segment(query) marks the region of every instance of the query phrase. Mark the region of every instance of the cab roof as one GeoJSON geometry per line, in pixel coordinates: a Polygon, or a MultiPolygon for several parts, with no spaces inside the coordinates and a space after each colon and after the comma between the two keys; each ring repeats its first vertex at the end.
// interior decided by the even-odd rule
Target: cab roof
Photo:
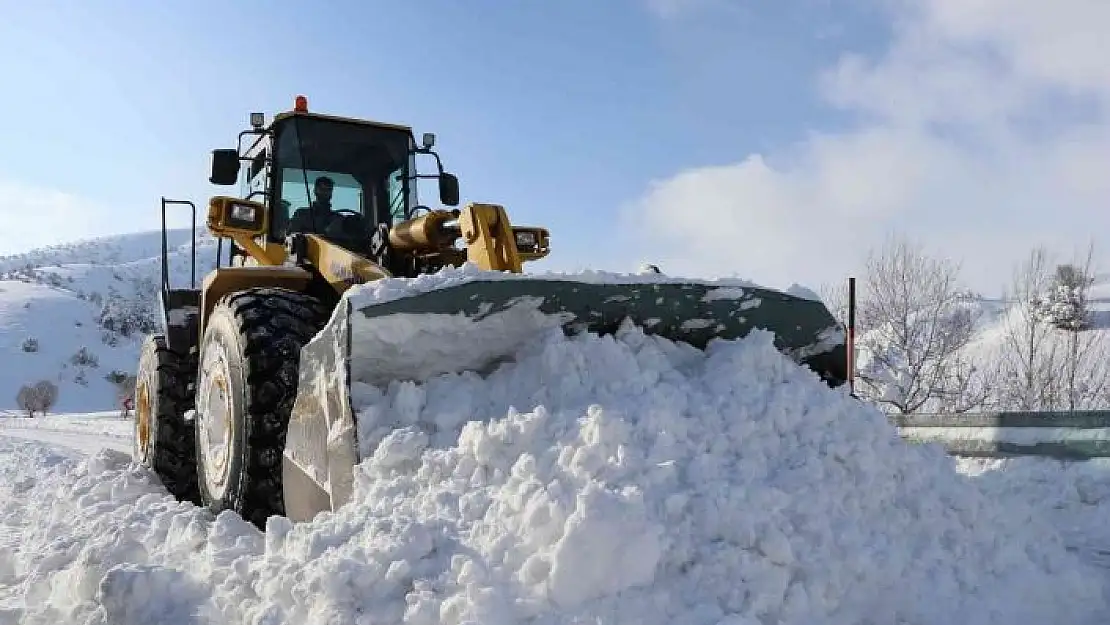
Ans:
{"type": "Polygon", "coordinates": [[[287,111],[277,114],[272,118],[271,126],[284,120],[296,117],[354,124],[363,126],[387,129],[404,131],[412,136],[412,128],[408,126],[355,118],[324,114],[311,112],[293,111],[287,111]]]}

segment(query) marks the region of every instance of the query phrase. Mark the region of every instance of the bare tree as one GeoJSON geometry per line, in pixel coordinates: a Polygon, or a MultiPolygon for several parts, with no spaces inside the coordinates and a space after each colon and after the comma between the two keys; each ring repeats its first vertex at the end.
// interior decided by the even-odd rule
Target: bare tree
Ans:
{"type": "Polygon", "coordinates": [[[921,248],[900,237],[889,238],[881,251],[869,255],[858,304],[861,363],[859,374],[861,395],[899,413],[917,412],[925,408],[965,411],[981,405],[990,386],[983,381],[983,372],[967,359],[958,357],[959,353],[972,339],[975,323],[975,312],[958,284],[959,266],[949,261],[929,258],[921,248]],[[963,395],[974,388],[972,395],[963,395]]]}
{"type": "Polygon", "coordinates": [[[43,414],[55,405],[58,395],[58,387],[53,383],[47,380],[43,380],[31,385],[25,385],[20,388],[16,398],[18,406],[27,412],[28,417],[33,417],[36,411],[43,414]]]}
{"type": "Polygon", "coordinates": [[[819,287],[818,294],[822,301],[836,320],[846,325],[848,320],[849,294],[847,280],[832,284],[828,283],[823,284],[819,287]]]}
{"type": "Polygon", "coordinates": [[[991,409],[996,408],[995,390],[1001,369],[993,359],[977,363],[971,358],[956,352],[946,368],[946,377],[936,390],[935,411],[940,412],[965,412],[976,409],[991,409]]]}
{"type": "Polygon", "coordinates": [[[1041,322],[1041,299],[1051,284],[1049,252],[1042,248],[1035,248],[1015,271],[1006,299],[1013,302],[1004,324],[1003,349],[1000,359],[1002,382],[999,388],[999,402],[1003,408],[1021,410],[1035,410],[1047,408],[1054,404],[1058,357],[1057,346],[1051,339],[1052,326],[1041,322]]]}
{"type": "Polygon", "coordinates": [[[1110,340],[1104,333],[1089,331],[1087,301],[1090,287],[1093,283],[1093,248],[1089,247],[1084,261],[1054,265],[1049,255],[1043,248],[1034,249],[1015,273],[1010,295],[1013,301],[1004,332],[1004,348],[1000,358],[1002,373],[998,389],[1000,408],[1023,410],[1074,410],[1098,407],[1105,403],[1110,392],[1110,340]]]}

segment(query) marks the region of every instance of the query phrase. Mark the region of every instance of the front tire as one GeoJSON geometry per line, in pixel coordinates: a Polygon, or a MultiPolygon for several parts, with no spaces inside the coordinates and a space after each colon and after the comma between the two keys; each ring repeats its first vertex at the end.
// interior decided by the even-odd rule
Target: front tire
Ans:
{"type": "Polygon", "coordinates": [[[215,513],[230,509],[263,530],[269,516],[284,514],[281,465],[289,416],[296,396],[301,349],[327,321],[328,310],[317,298],[282,288],[252,288],[221,297],[207,322],[201,346],[196,395],[196,433],[198,486],[202,503],[215,513]]]}
{"type": "Polygon", "coordinates": [[[188,358],[169,349],[164,336],[154,335],[146,337],[141,349],[136,379],[134,398],[134,417],[133,458],[142,465],[153,470],[165,487],[175,498],[196,504],[200,502],[197,486],[194,425],[184,419],[185,412],[193,407],[189,392],[192,373],[188,358]]]}

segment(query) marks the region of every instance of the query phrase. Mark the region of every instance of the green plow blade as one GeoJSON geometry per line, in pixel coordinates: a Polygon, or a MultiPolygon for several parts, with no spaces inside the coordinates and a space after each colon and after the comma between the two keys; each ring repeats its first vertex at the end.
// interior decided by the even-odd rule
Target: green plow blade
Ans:
{"type": "MultiPolygon", "coordinates": [[[[567,280],[522,278],[469,282],[354,309],[350,311],[351,334],[352,348],[355,361],[372,350],[377,352],[366,365],[369,372],[384,366],[388,357],[404,363],[407,346],[416,349],[408,339],[425,332],[436,332],[435,323],[401,322],[412,316],[445,316],[479,326],[473,329],[457,324],[443,324],[436,348],[444,366],[432,369],[447,371],[482,366],[479,362],[466,360],[466,352],[509,353],[516,342],[530,338],[536,330],[560,324],[567,332],[589,331],[601,334],[613,333],[628,318],[646,332],[703,348],[713,338],[732,339],[743,337],[756,327],[775,333],[775,347],[796,361],[815,370],[830,386],[838,386],[848,379],[844,330],[822,303],[771,290],[752,287],[726,287],[694,283],[592,283],[567,280]],[[391,345],[383,345],[386,324],[397,334],[391,345]],[[462,335],[473,332],[479,342],[471,347],[462,335]]],[[[390,373],[419,377],[421,372],[399,371],[390,373]]],[[[427,353],[418,357],[426,361],[427,353]]]]}

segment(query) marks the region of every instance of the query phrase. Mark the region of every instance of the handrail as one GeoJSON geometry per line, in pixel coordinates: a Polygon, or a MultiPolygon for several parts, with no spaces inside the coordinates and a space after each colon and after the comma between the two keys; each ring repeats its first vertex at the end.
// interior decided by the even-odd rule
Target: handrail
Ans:
{"type": "Polygon", "coordinates": [[[166,205],[186,205],[190,207],[192,212],[191,231],[191,252],[190,267],[191,273],[190,288],[196,289],[196,207],[193,201],[168,199],[164,195],[161,200],[162,252],[162,265],[161,269],[163,293],[169,292],[170,288],[168,260],[168,247],[166,213],[166,205]]]}

